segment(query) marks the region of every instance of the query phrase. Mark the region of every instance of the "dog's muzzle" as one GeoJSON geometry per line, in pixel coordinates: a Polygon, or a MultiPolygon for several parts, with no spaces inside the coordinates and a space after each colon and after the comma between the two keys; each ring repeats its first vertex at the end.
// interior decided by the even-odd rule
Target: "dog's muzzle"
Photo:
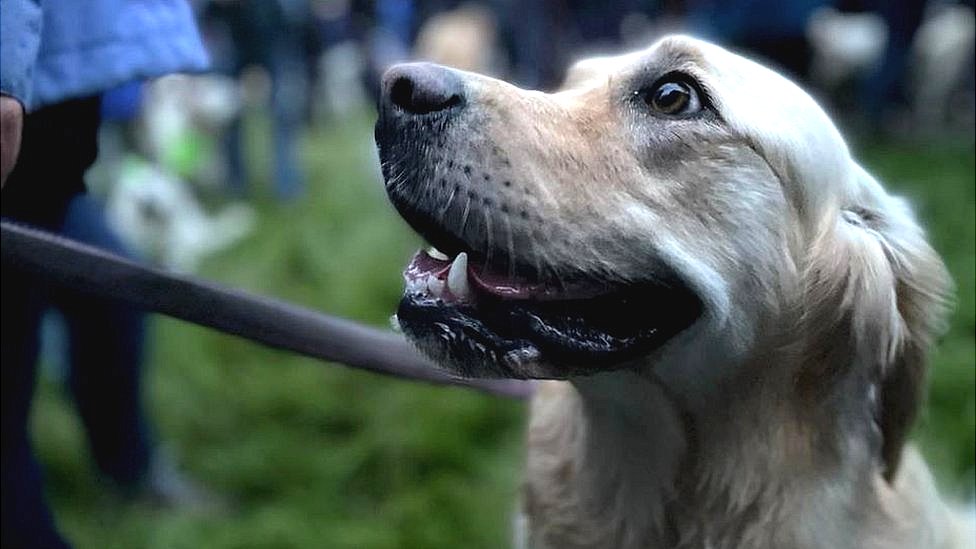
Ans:
{"type": "MultiPolygon", "coordinates": [[[[497,142],[487,128],[492,127],[504,136],[506,119],[491,99],[478,98],[473,90],[479,78],[425,62],[394,66],[384,76],[375,132],[387,194],[401,216],[436,249],[417,253],[404,274],[407,289],[398,311],[399,322],[405,333],[435,361],[469,377],[533,377],[558,378],[622,366],[649,353],[693,322],[700,312],[700,304],[679,279],[662,268],[646,279],[628,282],[581,269],[572,252],[563,252],[556,261],[546,248],[559,241],[561,250],[573,250],[562,241],[588,237],[586,230],[575,236],[552,232],[553,220],[540,213],[534,186],[523,179],[535,170],[512,163],[511,142],[497,142]]],[[[532,158],[522,150],[518,157],[532,158]]]]}

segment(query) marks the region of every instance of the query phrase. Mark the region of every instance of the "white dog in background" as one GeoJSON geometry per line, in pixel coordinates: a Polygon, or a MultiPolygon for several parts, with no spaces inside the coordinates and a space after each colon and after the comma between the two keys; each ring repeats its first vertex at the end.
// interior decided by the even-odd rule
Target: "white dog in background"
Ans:
{"type": "Polygon", "coordinates": [[[634,54],[583,61],[573,68],[563,89],[553,94],[522,90],[499,80],[428,64],[398,65],[385,74],[376,135],[387,191],[398,212],[437,249],[419,252],[404,273],[407,289],[396,316],[404,332],[432,359],[461,376],[546,378],[532,403],[520,538],[534,548],[971,548],[974,538],[939,498],[927,466],[906,440],[924,393],[927,354],[942,325],[952,283],[905,201],[891,195],[855,161],[835,127],[818,105],[796,85],[771,70],[711,44],[685,37],[670,37],[634,54]]]}
{"type": "Polygon", "coordinates": [[[107,146],[119,149],[111,166],[102,166],[102,178],[114,182],[106,188],[106,214],[110,224],[128,244],[138,250],[152,262],[168,269],[181,272],[195,272],[206,257],[233,245],[253,229],[256,219],[253,209],[244,203],[231,203],[212,213],[208,212],[197,197],[197,186],[215,188],[224,184],[226,162],[219,146],[221,134],[242,106],[242,95],[233,79],[214,75],[197,76],[175,75],[159,79],[147,85],[144,104],[139,121],[141,141],[138,145],[145,155],[125,150],[122,145],[108,141],[107,146]]]}
{"type": "Polygon", "coordinates": [[[150,163],[133,157],[123,162],[117,180],[108,197],[106,207],[108,221],[130,245],[141,251],[153,263],[177,272],[195,272],[203,259],[236,243],[253,229],[256,220],[253,209],[243,204],[230,204],[212,215],[205,211],[186,182],[150,163]]]}

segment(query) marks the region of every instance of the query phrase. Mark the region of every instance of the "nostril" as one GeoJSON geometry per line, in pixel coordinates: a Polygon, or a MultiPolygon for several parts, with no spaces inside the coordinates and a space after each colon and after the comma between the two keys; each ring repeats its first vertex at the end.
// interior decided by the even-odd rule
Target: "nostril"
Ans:
{"type": "Polygon", "coordinates": [[[463,87],[459,78],[449,69],[432,65],[418,64],[395,68],[388,88],[389,101],[404,111],[414,114],[425,114],[447,110],[464,104],[463,87]]]}
{"type": "Polygon", "coordinates": [[[433,110],[446,110],[456,106],[460,106],[462,102],[461,96],[457,94],[451,94],[447,99],[440,103],[435,106],[433,110]]]}
{"type": "Polygon", "coordinates": [[[406,110],[411,110],[414,86],[412,81],[404,75],[395,80],[390,89],[390,98],[393,103],[406,110]]]}

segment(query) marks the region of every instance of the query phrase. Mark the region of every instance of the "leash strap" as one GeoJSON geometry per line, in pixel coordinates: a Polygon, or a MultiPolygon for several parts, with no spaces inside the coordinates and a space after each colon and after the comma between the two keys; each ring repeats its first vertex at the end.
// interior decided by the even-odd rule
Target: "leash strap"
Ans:
{"type": "Polygon", "coordinates": [[[44,283],[68,288],[95,297],[114,300],[258,342],[271,347],[394,377],[439,384],[467,387],[498,396],[523,399],[532,393],[532,382],[519,380],[461,379],[438,369],[421,355],[401,336],[341,318],[317,312],[280,301],[225,287],[193,277],[176,275],[145,266],[99,249],[44,231],[3,220],[0,224],[2,265],[28,272],[44,283]]]}

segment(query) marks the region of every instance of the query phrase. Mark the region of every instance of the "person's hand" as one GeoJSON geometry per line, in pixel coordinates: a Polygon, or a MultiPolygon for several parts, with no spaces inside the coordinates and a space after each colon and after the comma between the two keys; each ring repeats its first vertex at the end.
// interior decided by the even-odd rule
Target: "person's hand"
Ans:
{"type": "Polygon", "coordinates": [[[11,96],[0,95],[0,186],[5,185],[8,176],[15,164],[19,153],[24,114],[23,108],[20,102],[11,96]]]}

